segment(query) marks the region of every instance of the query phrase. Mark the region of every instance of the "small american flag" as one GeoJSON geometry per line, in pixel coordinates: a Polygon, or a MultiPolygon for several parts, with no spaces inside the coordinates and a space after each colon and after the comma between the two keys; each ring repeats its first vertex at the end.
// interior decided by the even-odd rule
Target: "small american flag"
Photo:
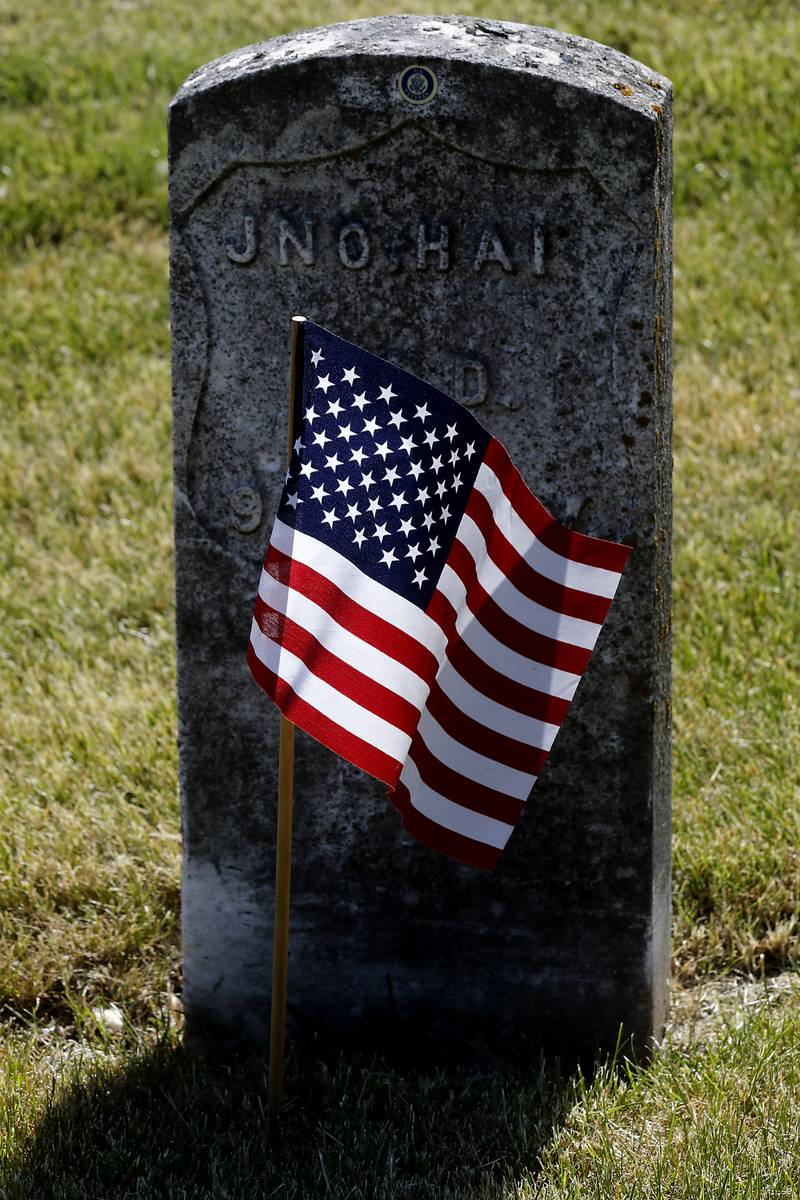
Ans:
{"type": "Polygon", "coordinates": [[[307,321],[303,326],[300,401],[289,471],[263,565],[247,657],[254,678],[289,719],[332,750],[387,784],[406,831],[431,848],[478,868],[493,869],[550,751],[610,607],[630,550],[626,546],[572,532],[559,524],[529,490],[501,444],[463,406],[427,383],[307,321]]]}

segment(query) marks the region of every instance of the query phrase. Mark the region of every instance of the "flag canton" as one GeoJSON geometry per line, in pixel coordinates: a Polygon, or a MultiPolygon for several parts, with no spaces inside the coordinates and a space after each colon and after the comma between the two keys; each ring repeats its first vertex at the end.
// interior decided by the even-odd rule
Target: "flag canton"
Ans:
{"type": "Polygon", "coordinates": [[[490,437],[473,415],[456,401],[420,379],[308,322],[304,323],[301,410],[295,414],[295,441],[278,514],[282,521],[332,547],[374,579],[422,608],[426,608],[450,549],[490,437]]]}

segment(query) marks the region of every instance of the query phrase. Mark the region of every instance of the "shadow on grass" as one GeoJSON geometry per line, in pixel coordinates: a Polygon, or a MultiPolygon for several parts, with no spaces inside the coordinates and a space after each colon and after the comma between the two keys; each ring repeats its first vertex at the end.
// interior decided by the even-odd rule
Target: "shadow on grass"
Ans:
{"type": "Polygon", "coordinates": [[[180,1200],[266,1200],[271,1196],[300,1200],[388,1198],[483,1200],[515,1193],[512,1184],[535,1172],[538,1157],[574,1098],[574,1085],[541,1061],[523,1071],[504,1068],[481,1075],[450,1070],[421,1075],[349,1055],[331,1069],[303,1051],[290,1058],[279,1141],[270,1142],[265,1131],[265,1074],[263,1064],[250,1056],[225,1064],[190,1056],[173,1044],[164,1043],[128,1058],[122,1068],[93,1065],[52,1101],[31,1139],[0,1180],[2,1200],[119,1200],[123,1197],[180,1200]]]}

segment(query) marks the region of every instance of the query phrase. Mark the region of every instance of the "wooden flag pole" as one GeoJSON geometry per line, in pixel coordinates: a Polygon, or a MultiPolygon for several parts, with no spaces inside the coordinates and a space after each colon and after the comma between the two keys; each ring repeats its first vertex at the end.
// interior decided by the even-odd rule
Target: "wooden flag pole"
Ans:
{"type": "MultiPolygon", "coordinates": [[[[268,1117],[271,1127],[276,1120],[283,1097],[284,1056],[287,988],[292,837],[293,782],[294,766],[294,725],[281,714],[280,720],[278,800],[272,982],[268,1093],[268,1117]]],[[[287,445],[287,467],[291,460],[294,437],[294,423],[298,378],[298,344],[305,317],[294,316],[291,325],[290,387],[287,445]]]]}

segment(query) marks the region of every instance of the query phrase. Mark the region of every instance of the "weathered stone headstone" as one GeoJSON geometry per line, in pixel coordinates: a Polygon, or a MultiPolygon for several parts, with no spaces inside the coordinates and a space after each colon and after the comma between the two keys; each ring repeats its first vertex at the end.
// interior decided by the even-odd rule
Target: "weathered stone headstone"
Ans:
{"type": "Polygon", "coordinates": [[[668,968],[670,837],[670,84],[651,70],[601,45],[545,29],[462,18],[390,17],[306,31],[241,50],[195,72],[172,102],[170,117],[178,669],[185,866],[183,899],[185,1003],[191,1035],[265,1039],[269,1006],[278,714],[250,680],[244,657],[260,563],[284,475],[290,315],[298,311],[462,398],[506,445],[536,493],[567,525],[635,547],[605,630],[544,773],[496,872],[489,876],[441,858],[404,834],[382,786],[301,735],[297,749],[290,1004],[295,1029],[339,1045],[350,1039],[391,1049],[407,1042],[464,1055],[467,1044],[530,1041],[567,1054],[615,1044],[620,1025],[642,1045],[663,1026],[668,968]]]}

